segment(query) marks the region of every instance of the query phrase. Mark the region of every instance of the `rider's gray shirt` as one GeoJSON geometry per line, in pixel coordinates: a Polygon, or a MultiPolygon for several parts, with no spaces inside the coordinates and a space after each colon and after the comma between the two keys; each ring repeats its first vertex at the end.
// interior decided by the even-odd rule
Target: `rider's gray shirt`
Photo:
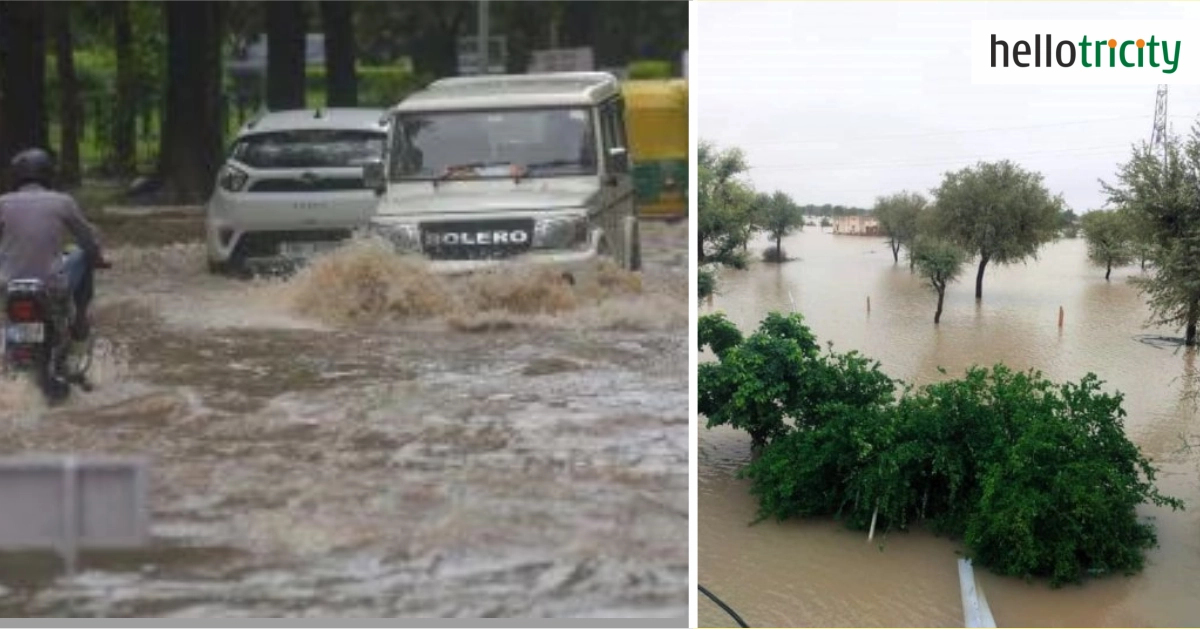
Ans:
{"type": "Polygon", "coordinates": [[[68,234],[73,235],[80,248],[87,252],[98,251],[98,237],[95,229],[84,217],[78,205],[71,196],[31,184],[11,193],[0,196],[0,281],[18,278],[36,278],[48,282],[60,279],[62,251],[68,234]]]}

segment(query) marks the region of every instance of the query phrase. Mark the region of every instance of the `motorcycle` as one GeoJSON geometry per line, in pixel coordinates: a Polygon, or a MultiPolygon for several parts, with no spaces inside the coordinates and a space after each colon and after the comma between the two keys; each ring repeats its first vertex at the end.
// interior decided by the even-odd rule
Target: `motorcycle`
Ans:
{"type": "MultiPolygon", "coordinates": [[[[94,388],[86,376],[92,364],[94,336],[82,342],[74,341],[70,332],[70,324],[74,317],[74,303],[67,291],[50,286],[41,280],[29,278],[13,278],[6,283],[4,296],[3,347],[3,364],[5,373],[11,377],[27,376],[32,378],[49,403],[54,404],[65,401],[74,385],[86,393],[94,388]]],[[[95,268],[111,268],[108,263],[100,263],[95,268]]]]}

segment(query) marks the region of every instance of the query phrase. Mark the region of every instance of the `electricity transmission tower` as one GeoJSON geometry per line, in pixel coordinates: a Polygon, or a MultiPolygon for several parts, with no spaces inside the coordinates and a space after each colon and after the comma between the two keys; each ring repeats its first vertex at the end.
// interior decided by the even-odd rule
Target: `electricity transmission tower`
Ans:
{"type": "Polygon", "coordinates": [[[1151,138],[1151,147],[1155,150],[1161,150],[1163,159],[1164,168],[1166,167],[1167,151],[1166,143],[1167,125],[1168,116],[1167,112],[1168,98],[1168,86],[1164,84],[1158,86],[1157,91],[1154,121],[1151,138]]]}

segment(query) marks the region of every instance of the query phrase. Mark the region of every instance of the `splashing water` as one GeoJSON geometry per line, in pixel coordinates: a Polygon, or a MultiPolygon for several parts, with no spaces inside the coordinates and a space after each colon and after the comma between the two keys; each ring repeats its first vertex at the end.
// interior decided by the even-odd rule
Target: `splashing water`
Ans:
{"type": "Polygon", "coordinates": [[[334,325],[394,322],[441,318],[457,329],[513,325],[541,322],[615,299],[640,297],[643,292],[640,276],[623,270],[610,260],[598,261],[572,284],[556,269],[516,262],[502,268],[486,270],[460,278],[434,274],[421,258],[397,255],[381,242],[363,238],[316,259],[295,276],[279,283],[260,282],[257,289],[274,302],[287,304],[293,313],[334,325]]]}

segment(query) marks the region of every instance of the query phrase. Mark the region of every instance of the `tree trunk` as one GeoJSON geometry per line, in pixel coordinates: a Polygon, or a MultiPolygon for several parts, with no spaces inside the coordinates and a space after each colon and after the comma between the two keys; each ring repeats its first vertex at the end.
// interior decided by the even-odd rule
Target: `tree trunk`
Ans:
{"type": "Polygon", "coordinates": [[[349,1],[334,1],[324,0],[319,3],[325,40],[325,70],[326,104],[330,107],[355,107],[358,103],[357,88],[355,43],[353,25],[353,3],[349,1]]]}
{"type": "Polygon", "coordinates": [[[986,254],[982,254],[981,257],[977,273],[975,295],[976,301],[981,300],[982,296],[982,285],[985,269],[990,257],[986,254]]]}
{"type": "Polygon", "coordinates": [[[47,121],[45,117],[45,85],[46,3],[38,2],[6,1],[0,3],[0,97],[0,163],[5,168],[12,156],[23,149],[48,146],[47,121]]]}
{"type": "Polygon", "coordinates": [[[783,261],[783,252],[781,244],[782,234],[776,234],[776,250],[777,262],[782,263],[783,261]]]}
{"type": "Polygon", "coordinates": [[[1108,282],[1111,274],[1112,265],[1111,260],[1107,262],[1106,273],[1105,278],[1108,282]]]}
{"type": "Polygon", "coordinates": [[[937,308],[934,321],[937,326],[940,322],[940,318],[942,314],[943,310],[945,287],[944,286],[937,288],[938,296],[937,308]]]}
{"type": "Polygon", "coordinates": [[[894,260],[894,264],[898,264],[898,252],[900,248],[900,243],[896,241],[891,241],[890,245],[893,253],[894,260]]]}
{"type": "Polygon", "coordinates": [[[304,108],[305,102],[305,20],[303,3],[295,0],[266,1],[267,58],[267,109],[272,111],[304,108]]]}
{"type": "Polygon", "coordinates": [[[167,81],[164,123],[162,127],[159,170],[168,202],[182,204],[201,202],[210,194],[223,149],[223,129],[221,123],[221,37],[224,3],[165,1],[167,36],[167,81]]]}
{"type": "Polygon", "coordinates": [[[52,29],[55,41],[56,69],[59,86],[60,144],[58,164],[62,184],[69,187],[77,186],[80,182],[81,174],[79,150],[81,125],[79,92],[74,63],[74,52],[70,26],[70,17],[71,5],[65,3],[52,3],[48,5],[52,15],[52,29]]]}
{"type": "Polygon", "coordinates": [[[420,23],[419,31],[413,39],[408,51],[417,72],[439,78],[458,75],[458,37],[469,34],[461,31],[468,15],[474,16],[476,9],[475,2],[429,2],[427,3],[412,3],[420,23]]]}
{"type": "Polygon", "coordinates": [[[1185,346],[1196,346],[1197,321],[1200,316],[1200,301],[1193,300],[1188,309],[1185,342],[1185,346]]]}
{"type": "Polygon", "coordinates": [[[123,177],[130,177],[136,173],[136,159],[137,83],[129,3],[125,0],[120,0],[111,4],[113,23],[116,58],[116,103],[114,115],[113,138],[114,156],[113,165],[116,175],[123,177]]]}

